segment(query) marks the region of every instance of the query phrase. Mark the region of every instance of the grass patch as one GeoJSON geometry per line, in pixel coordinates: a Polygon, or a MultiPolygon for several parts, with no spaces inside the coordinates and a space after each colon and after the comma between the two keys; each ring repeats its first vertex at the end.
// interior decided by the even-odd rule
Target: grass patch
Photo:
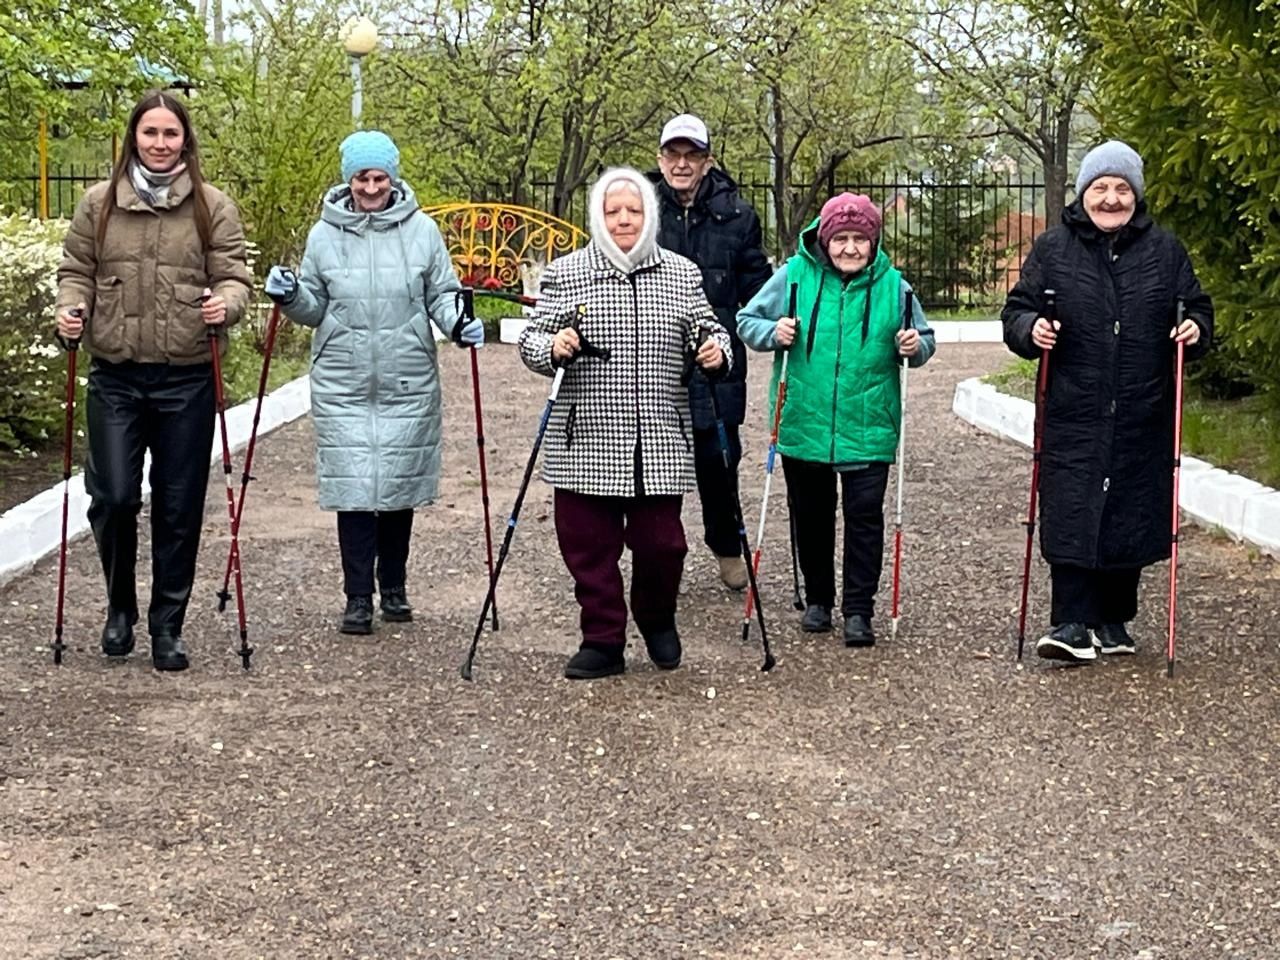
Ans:
{"type": "Polygon", "coordinates": [[[965,307],[941,308],[926,311],[929,320],[962,321],[986,321],[999,319],[1000,309],[996,307],[972,306],[974,307],[965,307]]]}
{"type": "MultiPolygon", "coordinates": [[[[1273,488],[1280,488],[1280,419],[1275,401],[1262,394],[1233,400],[1210,399],[1202,397],[1194,384],[1187,384],[1183,415],[1183,452],[1227,470],[1241,474],[1273,488]]],[[[1038,362],[1018,358],[1001,370],[981,379],[1001,392],[1027,400],[1033,400],[1038,362]]]]}

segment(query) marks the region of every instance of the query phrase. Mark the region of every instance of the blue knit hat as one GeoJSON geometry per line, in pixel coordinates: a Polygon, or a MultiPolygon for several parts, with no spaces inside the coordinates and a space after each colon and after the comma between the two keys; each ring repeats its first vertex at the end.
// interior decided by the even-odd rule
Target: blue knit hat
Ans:
{"type": "Polygon", "coordinates": [[[357,173],[366,170],[379,170],[385,172],[393,179],[399,179],[399,151],[389,136],[380,131],[369,130],[356,132],[348,136],[339,147],[341,159],[341,174],[343,181],[350,182],[357,173]]]}
{"type": "Polygon", "coordinates": [[[1082,162],[1076,180],[1076,194],[1082,194],[1097,179],[1104,176],[1115,176],[1124,179],[1132,188],[1137,199],[1141,200],[1144,194],[1143,160],[1135,150],[1122,141],[1112,140],[1099,145],[1087,153],[1082,162]]]}

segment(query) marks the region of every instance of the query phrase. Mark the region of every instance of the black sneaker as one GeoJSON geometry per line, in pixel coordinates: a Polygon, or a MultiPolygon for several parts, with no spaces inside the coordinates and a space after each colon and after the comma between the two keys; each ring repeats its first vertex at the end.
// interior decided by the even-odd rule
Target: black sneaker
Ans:
{"type": "Polygon", "coordinates": [[[404,587],[398,588],[388,588],[380,591],[380,604],[383,620],[387,622],[411,622],[413,618],[412,609],[407,600],[406,591],[404,587]]]}
{"type": "Polygon", "coordinates": [[[874,646],[876,639],[868,618],[861,615],[853,614],[845,618],[843,630],[844,641],[845,647],[867,647],[874,646]]]}
{"type": "Polygon", "coordinates": [[[1132,655],[1136,653],[1136,646],[1134,640],[1128,633],[1125,624],[1103,624],[1094,630],[1094,645],[1098,652],[1104,655],[1111,655],[1115,654],[1132,655]]]}
{"type": "Polygon", "coordinates": [[[1054,627],[1049,633],[1038,640],[1036,646],[1036,654],[1043,659],[1064,661],[1074,663],[1084,663],[1094,661],[1098,655],[1094,645],[1094,632],[1082,623],[1066,623],[1054,627]]]}
{"type": "Polygon", "coordinates": [[[137,615],[110,609],[101,636],[101,649],[104,654],[111,657],[125,657],[134,651],[135,643],[133,627],[137,620],[137,615]]]}
{"type": "Polygon", "coordinates": [[[564,676],[569,679],[596,679],[623,673],[625,669],[624,647],[620,644],[615,646],[592,646],[584,645],[567,661],[564,671],[564,676]]]}
{"type": "Polygon", "coordinates": [[[340,633],[354,635],[367,635],[373,632],[373,608],[371,595],[352,595],[347,598],[347,603],[339,630],[340,633]]]}
{"type": "Polygon", "coordinates": [[[673,626],[665,629],[651,631],[646,633],[642,631],[649,656],[651,660],[660,670],[672,670],[679,666],[682,656],[682,645],[677,631],[673,626]]]}
{"type": "Polygon", "coordinates": [[[182,671],[188,668],[189,660],[182,637],[178,635],[161,634],[152,637],[152,654],[153,666],[157,671],[168,672],[182,671]]]}
{"type": "Polygon", "coordinates": [[[829,632],[832,628],[831,608],[817,604],[811,604],[807,606],[801,621],[801,629],[806,632],[829,632]]]}

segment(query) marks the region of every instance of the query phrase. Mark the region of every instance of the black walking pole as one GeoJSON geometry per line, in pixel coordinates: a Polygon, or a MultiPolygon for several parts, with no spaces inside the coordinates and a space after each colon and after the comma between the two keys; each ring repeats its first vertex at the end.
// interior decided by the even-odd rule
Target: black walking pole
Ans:
{"type": "MultiPolygon", "coordinates": [[[[769,644],[758,587],[737,486],[737,475],[731,463],[729,443],[721,411],[715,382],[708,377],[707,382],[725,470],[730,477],[731,496],[734,518],[738,528],[741,553],[747,568],[750,592],[754,600],[756,614],[760,629],[764,658],[761,670],[768,673],[777,664],[769,644]]],[[[708,332],[702,329],[698,342],[699,349],[709,338],[708,332]]]]}
{"type": "MultiPolygon", "coordinates": [[[[79,338],[64,339],[60,337],[67,351],[67,377],[66,384],[63,477],[64,482],[61,521],[61,533],[55,631],[55,639],[52,647],[55,665],[61,665],[66,646],[63,641],[66,564],[68,533],[69,485],[71,474],[71,460],[74,426],[74,410],[77,361],[79,338]]],[[[83,318],[83,311],[77,307],[68,312],[76,318],[83,318]]]]}
{"type": "MultiPolygon", "coordinates": [[[[472,681],[472,669],[481,635],[493,604],[498,580],[509,551],[523,503],[552,412],[568,366],[581,357],[595,357],[606,363],[610,358],[611,352],[608,347],[598,347],[587,342],[579,332],[580,347],[578,352],[557,366],[545,406],[539,424],[533,445],[506,529],[468,654],[460,672],[463,680],[472,681]]],[[[572,327],[576,330],[587,308],[579,304],[572,327]]]]}

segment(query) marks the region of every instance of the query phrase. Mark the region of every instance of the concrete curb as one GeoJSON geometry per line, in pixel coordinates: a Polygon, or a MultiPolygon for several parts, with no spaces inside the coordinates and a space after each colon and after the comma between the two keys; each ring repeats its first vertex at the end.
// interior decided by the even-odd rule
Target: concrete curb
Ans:
{"type": "MultiPolygon", "coordinates": [[[[1280,492],[1242,476],[1234,474],[1193,457],[1183,456],[1179,495],[1181,509],[1190,517],[1207,526],[1219,527],[1234,538],[1254,545],[1270,556],[1280,558],[1280,492]]],[[[993,386],[974,378],[957,384],[953,398],[953,413],[979,429],[1030,448],[1033,442],[1034,406],[1032,402],[1001,393],[993,386]]]]}
{"type": "MultiPolygon", "coordinates": [[[[58,549],[61,536],[61,515],[63,484],[60,482],[0,515],[0,586],[28,570],[46,555],[58,549]]],[[[282,386],[264,398],[258,433],[260,437],[306,414],[310,408],[309,378],[304,375],[282,386]]],[[[81,473],[73,476],[69,483],[68,537],[72,540],[90,530],[87,515],[89,500],[81,473]]],[[[226,411],[228,437],[234,454],[248,445],[256,402],[255,398],[226,411]]],[[[210,454],[210,464],[221,459],[221,441],[217,428],[210,454]]],[[[143,501],[149,499],[149,457],[143,472],[143,501]]]]}

